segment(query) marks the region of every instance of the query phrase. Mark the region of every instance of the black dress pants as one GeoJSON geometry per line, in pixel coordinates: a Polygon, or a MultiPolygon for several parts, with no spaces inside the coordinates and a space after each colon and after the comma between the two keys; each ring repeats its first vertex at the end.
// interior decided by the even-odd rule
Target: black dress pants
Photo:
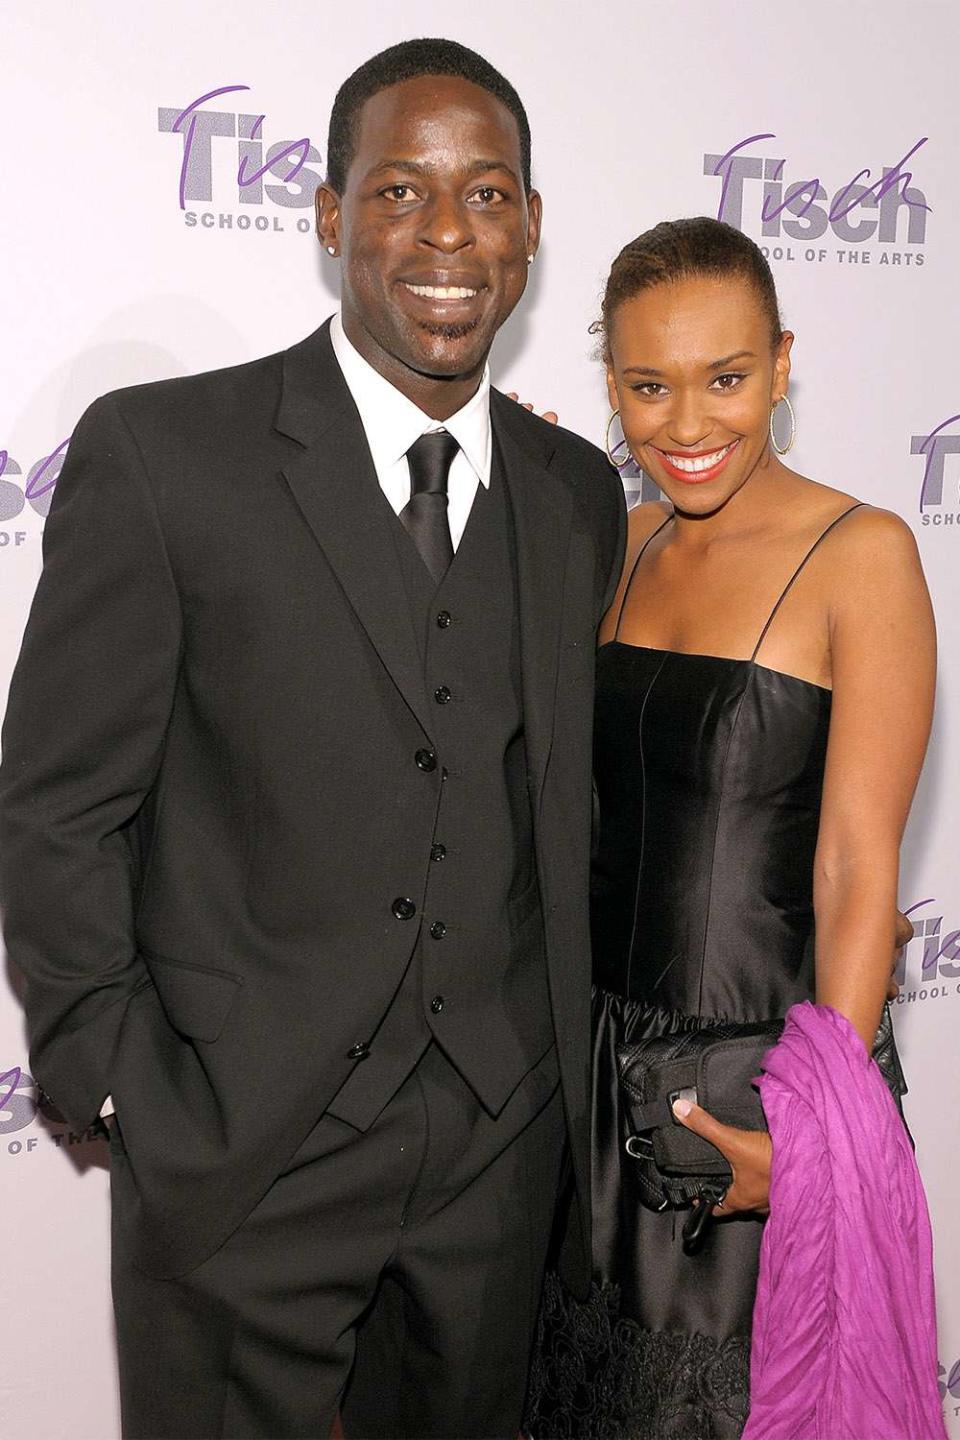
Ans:
{"type": "MultiPolygon", "coordinates": [[[[327,1437],[339,1407],[348,1440],[407,1437],[515,1437],[518,1431],[565,1133],[554,1051],[527,1075],[496,1121],[487,1114],[436,1045],[430,1046],[409,1078],[366,1133],[325,1115],[256,1208],[215,1254],[191,1273],[169,1281],[147,1277],[129,1262],[121,1225],[114,1225],[113,1286],[118,1335],[124,1436],[129,1440],[327,1437]]],[[[123,1164],[121,1136],[113,1142],[112,1164],[123,1164]]]]}

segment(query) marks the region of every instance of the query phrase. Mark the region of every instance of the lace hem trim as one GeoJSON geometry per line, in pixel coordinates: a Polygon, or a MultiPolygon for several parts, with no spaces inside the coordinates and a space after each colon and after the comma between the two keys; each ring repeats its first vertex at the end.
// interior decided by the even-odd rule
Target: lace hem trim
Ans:
{"type": "Polygon", "coordinates": [[[593,1285],[587,1302],[578,1302],[552,1273],[547,1276],[529,1388],[526,1426],[532,1440],[724,1440],[741,1435],[749,1408],[749,1338],[739,1336],[721,1342],[702,1334],[658,1333],[645,1330],[635,1320],[620,1314],[619,1287],[608,1282],[593,1285]]]}

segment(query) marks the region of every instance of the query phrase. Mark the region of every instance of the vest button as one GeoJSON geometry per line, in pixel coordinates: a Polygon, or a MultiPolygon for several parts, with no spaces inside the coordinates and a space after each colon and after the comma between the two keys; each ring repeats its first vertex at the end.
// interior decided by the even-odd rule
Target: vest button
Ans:
{"type": "Polygon", "coordinates": [[[447,932],[447,928],[444,922],[440,921],[434,921],[430,928],[430,936],[436,940],[443,939],[447,932]]]}
{"type": "Polygon", "coordinates": [[[368,1057],[369,1052],[369,1045],[363,1041],[354,1045],[347,1053],[347,1058],[353,1060],[357,1060],[368,1057]]]}
{"type": "Polygon", "coordinates": [[[439,995],[433,997],[430,1003],[430,1009],[434,1014],[438,1014],[442,1011],[444,1003],[444,998],[439,995]]]}
{"type": "Polygon", "coordinates": [[[446,705],[452,700],[452,694],[450,690],[447,686],[443,685],[434,690],[434,698],[437,704],[446,705]]]}
{"type": "Polygon", "coordinates": [[[417,765],[423,772],[431,772],[435,770],[437,765],[437,758],[433,751],[424,748],[417,751],[414,758],[417,765]]]}
{"type": "Polygon", "coordinates": [[[448,628],[452,623],[452,616],[447,610],[441,610],[437,615],[436,620],[437,626],[442,629],[448,628]]]}
{"type": "Polygon", "coordinates": [[[438,843],[431,846],[430,857],[432,861],[437,862],[442,861],[446,855],[446,848],[442,843],[438,843]]]}
{"type": "Polygon", "coordinates": [[[402,920],[409,920],[416,914],[416,905],[409,897],[397,897],[392,904],[392,912],[397,919],[402,920]]]}

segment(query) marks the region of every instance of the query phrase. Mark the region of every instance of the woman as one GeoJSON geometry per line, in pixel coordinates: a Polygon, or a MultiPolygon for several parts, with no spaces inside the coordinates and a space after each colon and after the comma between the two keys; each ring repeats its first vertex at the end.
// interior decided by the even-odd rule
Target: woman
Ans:
{"type": "MultiPolygon", "coordinates": [[[[532,1385],[530,1432],[539,1440],[552,1436],[723,1437],[740,1435],[748,1413],[750,1340],[763,1222],[770,1191],[771,1136],[722,1127],[695,1106],[676,1118],[719,1145],[735,1174],[700,1255],[682,1253],[682,1212],[653,1213],[638,1200],[620,1128],[615,1047],[649,1036],[679,1034],[713,1020],[744,1022],[774,1019],[806,999],[834,1008],[868,1049],[876,1034],[888,985],[901,837],[927,744],[934,690],[935,638],[930,605],[913,537],[899,518],[795,473],[783,463],[772,417],[787,397],[793,335],[782,328],[771,270],[753,241],[718,221],[695,219],[661,224],[628,245],[613,264],[602,307],[609,395],[631,453],[668,499],[632,510],[623,579],[599,637],[595,753],[600,822],[592,885],[594,972],[594,1292],[584,1304],[550,1275],[532,1385]]],[[[817,1205],[817,1176],[809,1176],[809,1206],[817,1205]]]]}

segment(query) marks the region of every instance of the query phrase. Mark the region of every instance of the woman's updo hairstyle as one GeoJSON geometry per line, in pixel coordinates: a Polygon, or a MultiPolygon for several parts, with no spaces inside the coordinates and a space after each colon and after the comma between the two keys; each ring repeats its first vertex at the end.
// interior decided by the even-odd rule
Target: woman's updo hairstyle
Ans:
{"type": "Polygon", "coordinates": [[[623,302],[654,286],[696,276],[743,277],[753,286],[769,322],[771,345],[774,349],[781,338],[782,328],[774,280],[768,262],[755,242],[734,227],[715,219],[701,216],[661,222],[626,245],[613,262],[602,301],[602,319],[592,328],[603,331],[603,358],[608,364],[610,359],[609,335],[614,314],[623,302]]]}

